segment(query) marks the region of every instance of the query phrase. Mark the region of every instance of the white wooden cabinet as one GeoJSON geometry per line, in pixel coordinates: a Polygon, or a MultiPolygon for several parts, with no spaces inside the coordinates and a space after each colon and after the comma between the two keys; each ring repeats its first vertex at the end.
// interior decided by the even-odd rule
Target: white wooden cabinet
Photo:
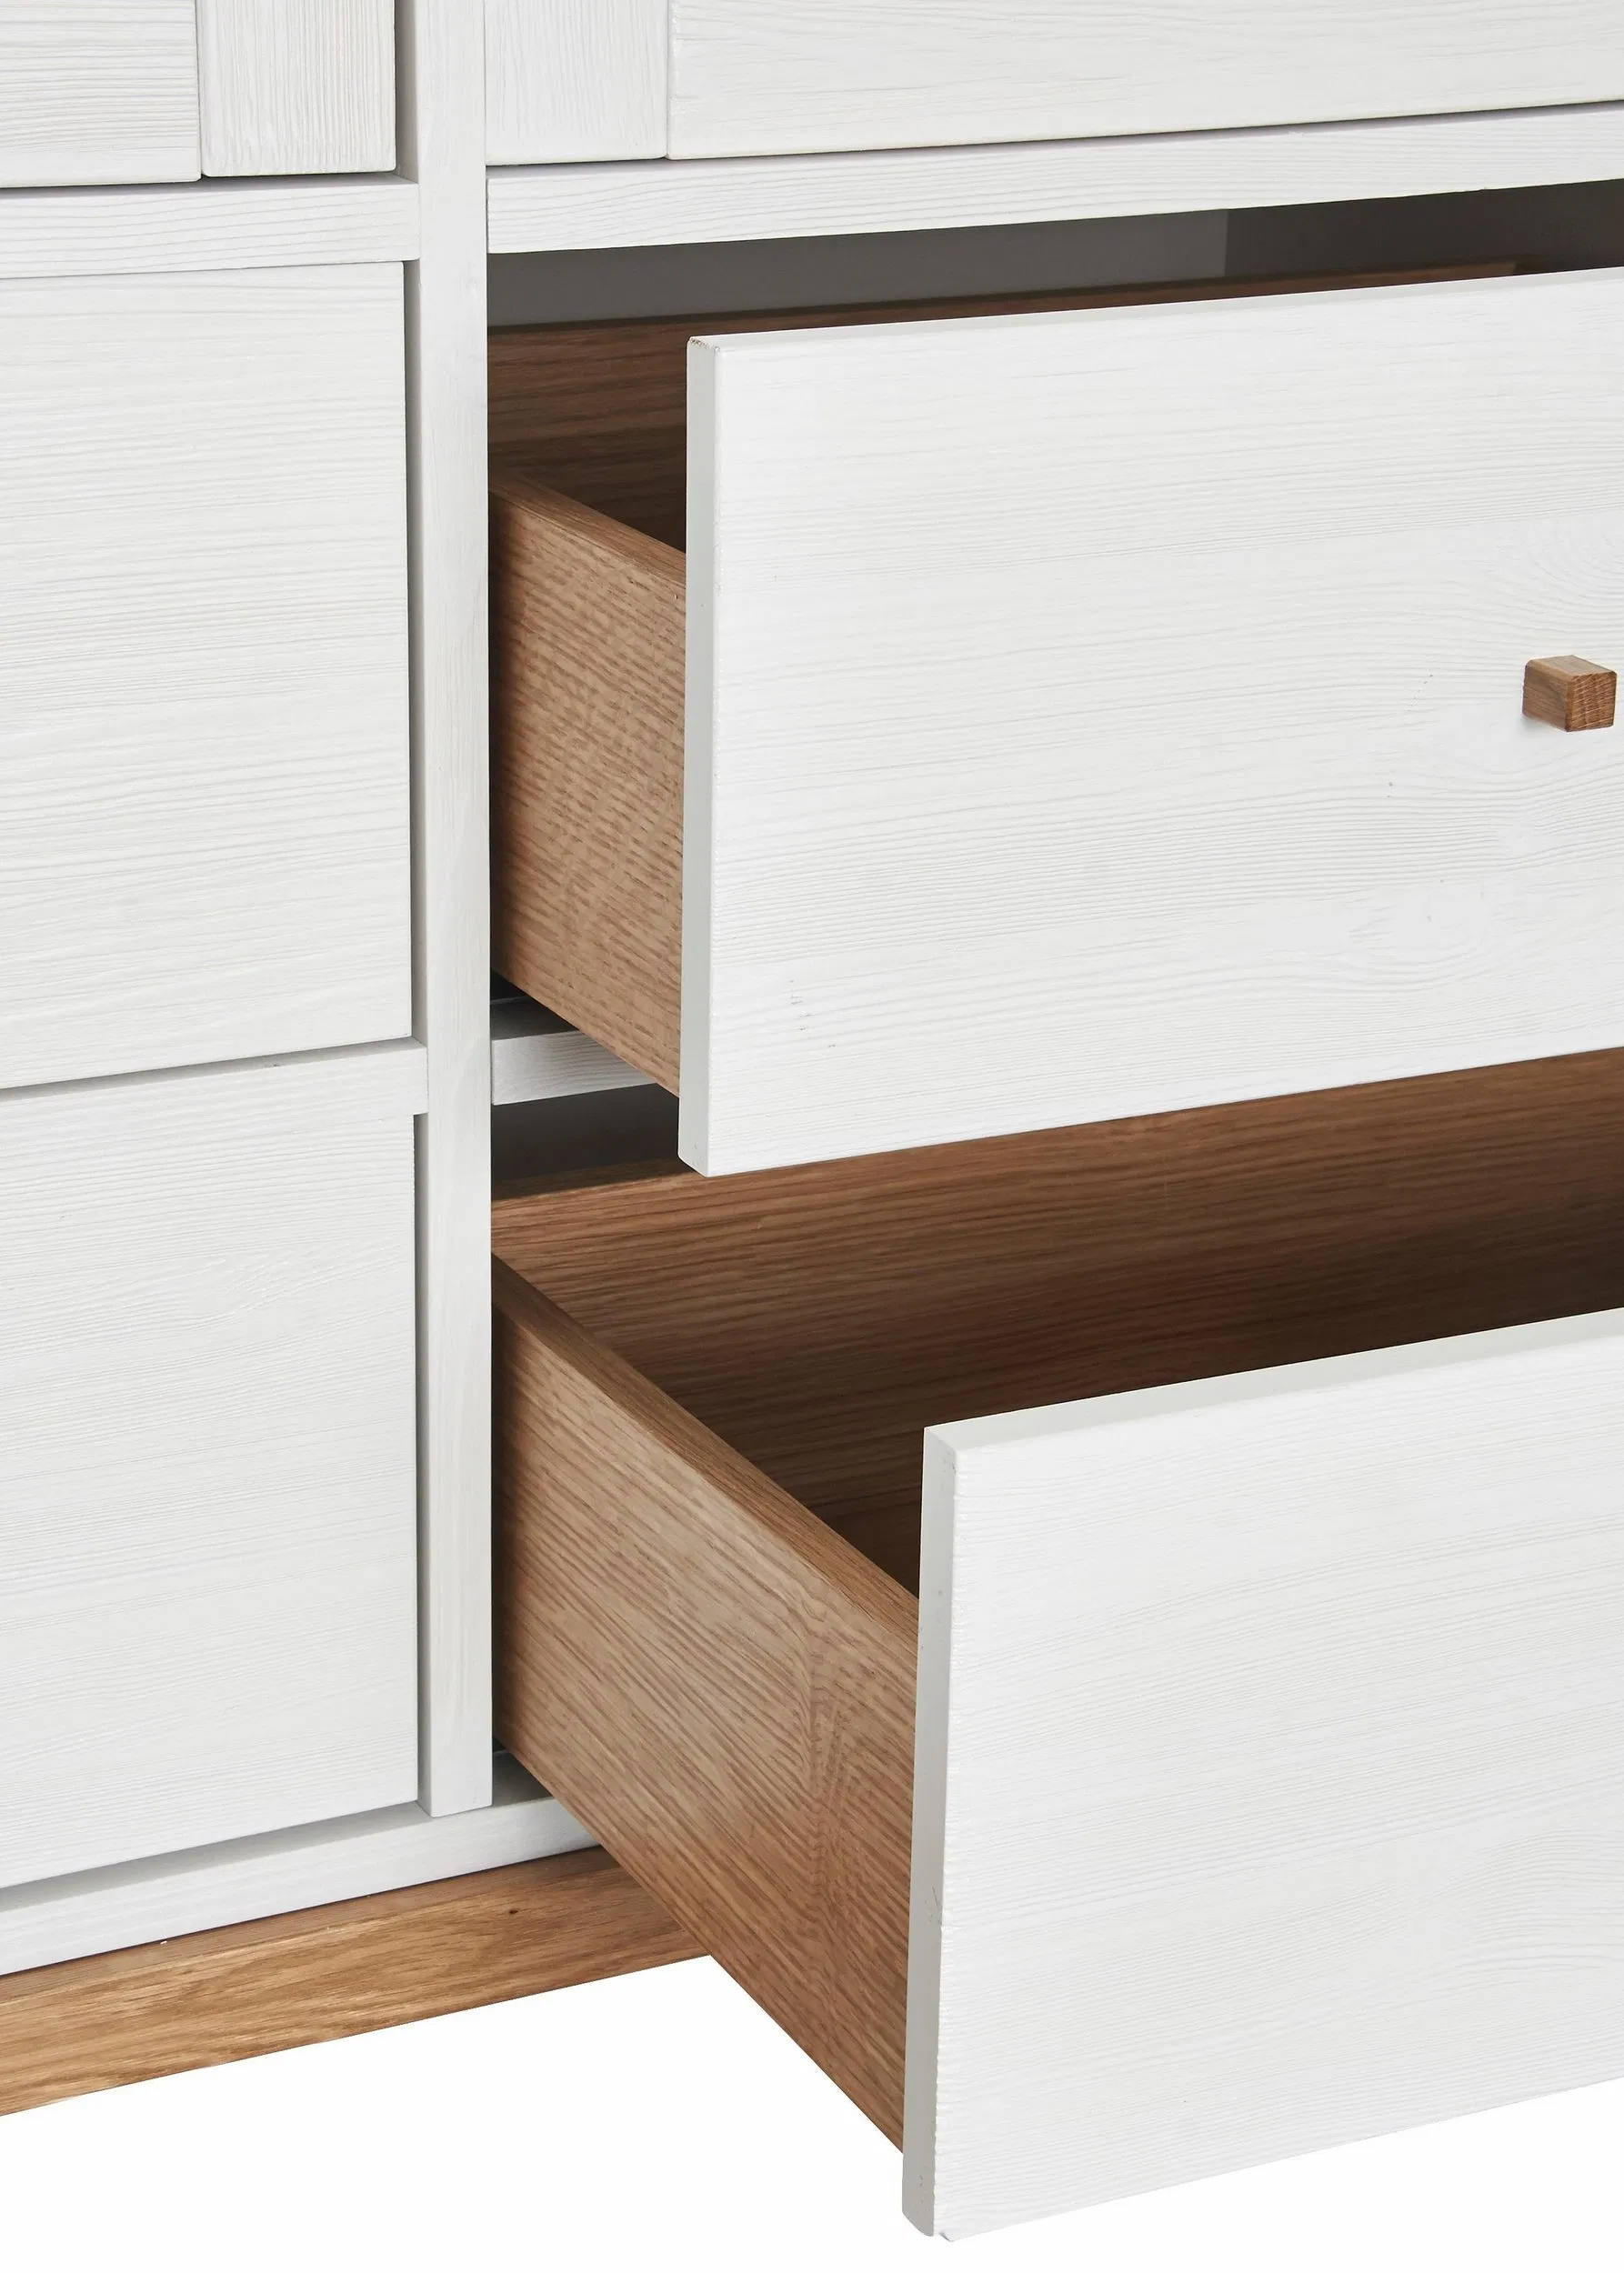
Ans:
{"type": "Polygon", "coordinates": [[[386,1038],[411,1028],[410,880],[402,281],[398,266],[0,282],[0,487],[7,500],[0,553],[0,1087],[386,1038]]]}
{"type": "Polygon", "coordinates": [[[0,189],[41,185],[183,180],[197,176],[200,155],[194,0],[0,0],[0,189]]]}
{"type": "Polygon", "coordinates": [[[423,1095],[420,1053],[404,1050],[47,1090],[0,1102],[0,1885],[10,1885],[412,1799],[417,1783],[413,1117],[423,1095]]]}
{"type": "MultiPolygon", "coordinates": [[[[1615,0],[0,0],[0,2105],[709,1948],[902,2147],[908,2213],[957,2235],[1624,2070],[1624,806],[1617,731],[1560,734],[1523,714],[1530,660],[1624,657],[1624,36],[1615,0]],[[1208,282],[976,321],[707,318],[566,339],[541,413],[487,381],[486,253],[534,253],[536,303],[607,251],[771,239],[1185,215],[1405,198],[1562,185],[1598,225],[1533,246],[1551,271],[1255,295],[1208,282]],[[679,1089],[683,1157],[534,1190],[500,1207],[497,1586],[491,1585],[489,1107],[679,1089]],[[496,727],[502,946],[518,942],[508,856],[553,864],[522,916],[591,981],[488,1024],[486,462],[520,431],[536,456],[501,475],[496,727]],[[598,1836],[610,1850],[515,1889],[413,1883],[558,1855],[598,1836]],[[507,796],[521,702],[548,764],[507,796]],[[411,1888],[285,1928],[276,1912],[411,1888]]],[[[689,255],[605,267],[672,294],[689,255]]],[[[855,305],[861,259],[833,243],[826,269],[855,305]]]]}

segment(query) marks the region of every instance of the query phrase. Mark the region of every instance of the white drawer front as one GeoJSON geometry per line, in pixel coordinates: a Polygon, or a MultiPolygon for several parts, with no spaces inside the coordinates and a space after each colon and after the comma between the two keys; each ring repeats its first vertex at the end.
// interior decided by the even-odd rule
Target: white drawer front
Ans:
{"type": "Polygon", "coordinates": [[[186,180],[199,174],[199,124],[194,0],[0,0],[0,187],[186,180]]]}
{"type": "Polygon", "coordinates": [[[485,0],[487,156],[493,165],[663,156],[667,147],[667,0],[485,0]]]}
{"type": "Polygon", "coordinates": [[[681,1095],[684,1157],[717,1173],[1616,1046],[1624,1040],[1617,913],[1624,894],[1624,744],[1616,731],[1565,735],[1522,716],[1525,663],[1552,654],[1624,659],[1624,275],[1597,273],[959,323],[717,338],[692,349],[681,1095]]]}
{"type": "Polygon", "coordinates": [[[917,2223],[959,2234],[1618,2075],[1624,2053],[1624,1313],[951,1427],[927,1437],[905,2185],[917,2223]]]}
{"type": "Polygon", "coordinates": [[[391,170],[396,163],[395,0],[197,0],[204,172],[212,176],[298,175],[391,170]]]}
{"type": "Polygon", "coordinates": [[[671,0],[670,155],[679,157],[1056,139],[1588,103],[1624,96],[1624,25],[1613,0],[1007,0],[997,7],[983,0],[671,0]]]}
{"type": "Polygon", "coordinates": [[[409,814],[402,281],[397,266],[0,284],[0,1087],[401,1036],[410,1027],[409,814]]]}
{"type": "Polygon", "coordinates": [[[11,1884],[411,1799],[416,1791],[413,1052],[279,1067],[179,1076],[8,1099],[0,1105],[0,1884],[11,1884]]]}

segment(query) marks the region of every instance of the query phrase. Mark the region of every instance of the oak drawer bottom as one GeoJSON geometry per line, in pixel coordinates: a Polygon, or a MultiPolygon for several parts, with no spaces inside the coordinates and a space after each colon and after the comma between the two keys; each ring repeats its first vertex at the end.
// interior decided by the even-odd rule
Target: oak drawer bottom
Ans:
{"type": "Polygon", "coordinates": [[[1624,1947],[1611,1898],[1624,1857],[1624,1324],[1601,1313],[1624,1302],[1624,1168],[1613,1140],[1624,1066],[1609,1056],[717,1183],[687,1177],[535,1195],[498,1208],[501,1736],[904,2148],[909,2212],[957,2233],[1607,2076],[1624,2066],[1624,1947]]]}

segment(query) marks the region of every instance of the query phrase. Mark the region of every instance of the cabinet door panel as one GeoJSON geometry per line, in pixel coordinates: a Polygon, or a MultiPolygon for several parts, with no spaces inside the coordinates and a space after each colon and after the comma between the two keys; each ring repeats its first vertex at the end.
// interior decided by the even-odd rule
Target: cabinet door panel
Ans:
{"type": "Polygon", "coordinates": [[[304,271],[26,281],[0,285],[0,1087],[400,1036],[410,1025],[409,796],[401,271],[339,266],[304,271]]]}
{"type": "Polygon", "coordinates": [[[13,1884],[409,1800],[416,1790],[413,1080],[418,1054],[408,1050],[35,1093],[0,1101],[0,1884],[13,1884]]]}

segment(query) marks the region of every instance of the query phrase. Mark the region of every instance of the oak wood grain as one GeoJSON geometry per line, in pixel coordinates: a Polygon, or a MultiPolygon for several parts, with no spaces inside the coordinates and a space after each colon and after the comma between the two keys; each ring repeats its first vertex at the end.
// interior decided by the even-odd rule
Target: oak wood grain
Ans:
{"type": "Polygon", "coordinates": [[[0,2114],[155,2077],[343,2037],[687,1958],[702,1953],[651,1898],[598,1849],[464,1877],[0,1978],[0,2114]]]}
{"type": "Polygon", "coordinates": [[[1624,1053],[1607,1053],[717,1180],[678,1175],[517,1196],[496,1208],[496,1251],[606,1345],[905,1584],[916,1583],[923,1428],[1050,1402],[1603,1308],[1624,1302],[1624,1053]]]}
{"type": "Polygon", "coordinates": [[[1569,733],[1609,728],[1616,723],[1618,673],[1572,655],[1530,661],[1525,673],[1524,715],[1569,733]]]}
{"type": "Polygon", "coordinates": [[[681,555],[640,532],[515,476],[498,480],[493,503],[493,961],[505,976],[672,1091],[678,1086],[685,597],[681,555]]]}
{"type": "Polygon", "coordinates": [[[917,1607],[903,1589],[518,1277],[498,1262],[497,1724],[506,1742],[895,2140],[902,2125],[917,1607]]]}

